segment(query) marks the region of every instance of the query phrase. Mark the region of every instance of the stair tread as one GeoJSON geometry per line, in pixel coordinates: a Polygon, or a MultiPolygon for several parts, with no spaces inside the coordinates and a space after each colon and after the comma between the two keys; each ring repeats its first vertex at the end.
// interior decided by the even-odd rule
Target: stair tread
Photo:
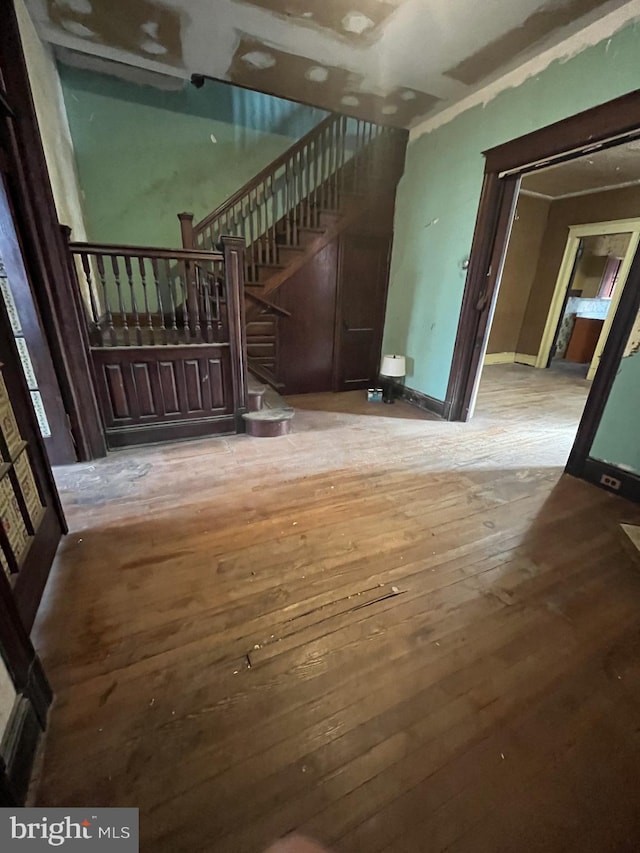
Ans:
{"type": "Polygon", "coordinates": [[[289,420],[293,418],[296,412],[291,408],[274,409],[268,408],[257,411],[244,413],[242,417],[246,420],[275,421],[289,420]]]}
{"type": "Polygon", "coordinates": [[[247,389],[247,393],[251,395],[263,395],[266,390],[266,386],[256,383],[252,383],[251,379],[249,379],[247,389]]]}

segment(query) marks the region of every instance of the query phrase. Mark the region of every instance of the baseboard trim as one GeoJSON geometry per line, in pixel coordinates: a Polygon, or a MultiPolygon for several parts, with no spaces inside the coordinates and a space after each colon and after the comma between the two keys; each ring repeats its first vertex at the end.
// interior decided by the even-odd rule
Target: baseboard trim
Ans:
{"type": "Polygon", "coordinates": [[[40,736],[42,732],[34,707],[26,696],[19,694],[16,699],[0,745],[0,755],[5,767],[5,780],[9,795],[16,805],[24,804],[28,789],[35,756],[40,736]]]}
{"type": "Polygon", "coordinates": [[[496,353],[486,354],[483,362],[484,366],[512,363],[515,361],[516,352],[500,352],[496,353]]]}
{"type": "Polygon", "coordinates": [[[450,407],[446,402],[437,399],[394,381],[394,386],[396,394],[405,401],[418,408],[442,419],[447,419],[450,407]]]}
{"type": "Polygon", "coordinates": [[[588,456],[583,465],[581,473],[570,471],[569,472],[607,491],[632,501],[640,503],[640,476],[632,472],[627,471],[588,456]],[[603,475],[618,480],[621,486],[617,489],[602,482],[603,475]]]}
{"type": "Polygon", "coordinates": [[[520,364],[529,365],[527,366],[535,367],[537,362],[537,356],[521,353],[514,353],[514,362],[520,364]]]}
{"type": "Polygon", "coordinates": [[[498,353],[485,354],[483,366],[516,363],[535,367],[537,362],[537,356],[515,352],[502,352],[498,353]]]}

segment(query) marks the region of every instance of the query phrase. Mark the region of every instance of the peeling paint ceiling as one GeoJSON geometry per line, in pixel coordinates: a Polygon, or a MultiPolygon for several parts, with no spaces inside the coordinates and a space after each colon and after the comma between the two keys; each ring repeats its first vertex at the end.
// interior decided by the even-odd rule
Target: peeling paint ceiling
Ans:
{"type": "Polygon", "coordinates": [[[187,79],[194,73],[225,80],[272,94],[367,119],[405,127],[450,106],[541,52],[569,37],[611,11],[634,4],[634,0],[445,0],[215,0],[36,0],[26,0],[42,39],[58,46],[127,65],[187,79]]]}

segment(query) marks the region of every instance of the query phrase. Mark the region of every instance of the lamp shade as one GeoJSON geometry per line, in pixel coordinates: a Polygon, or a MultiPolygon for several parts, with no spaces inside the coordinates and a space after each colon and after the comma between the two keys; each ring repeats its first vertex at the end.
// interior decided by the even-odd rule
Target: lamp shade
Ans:
{"type": "Polygon", "coordinates": [[[402,355],[391,355],[383,355],[383,357],[380,372],[382,376],[397,377],[405,377],[405,357],[402,355]]]}

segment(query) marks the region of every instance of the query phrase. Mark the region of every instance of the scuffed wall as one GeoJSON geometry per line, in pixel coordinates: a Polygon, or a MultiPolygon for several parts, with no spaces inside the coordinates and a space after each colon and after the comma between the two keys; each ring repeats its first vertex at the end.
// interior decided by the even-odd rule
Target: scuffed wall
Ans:
{"type": "MultiPolygon", "coordinates": [[[[469,255],[482,184],[484,162],[482,151],[636,89],[640,87],[640,66],[637,60],[640,43],[640,29],[634,24],[563,62],[555,62],[535,77],[531,77],[517,87],[502,92],[484,106],[477,105],[435,129],[420,128],[408,146],[405,172],[398,188],[390,282],[383,351],[404,353],[412,360],[413,374],[407,377],[407,385],[440,400],[445,398],[466,275],[464,261],[469,255]]],[[[538,349],[532,340],[528,349],[519,351],[534,353],[538,349]]]]}
{"type": "Polygon", "coordinates": [[[51,48],[42,42],[36,32],[23,0],[16,0],[15,5],[35,108],[56,208],[60,222],[71,227],[74,240],[86,241],[86,234],[82,204],[71,137],[59,77],[51,48]]]}
{"type": "Polygon", "coordinates": [[[148,85],[140,85],[106,74],[60,65],[59,69],[83,191],[87,228],[91,241],[174,247],[181,244],[177,213],[187,211],[194,213],[197,221],[216,208],[324,118],[323,111],[209,80],[200,90],[187,83],[179,91],[168,91],[148,85]]]}

